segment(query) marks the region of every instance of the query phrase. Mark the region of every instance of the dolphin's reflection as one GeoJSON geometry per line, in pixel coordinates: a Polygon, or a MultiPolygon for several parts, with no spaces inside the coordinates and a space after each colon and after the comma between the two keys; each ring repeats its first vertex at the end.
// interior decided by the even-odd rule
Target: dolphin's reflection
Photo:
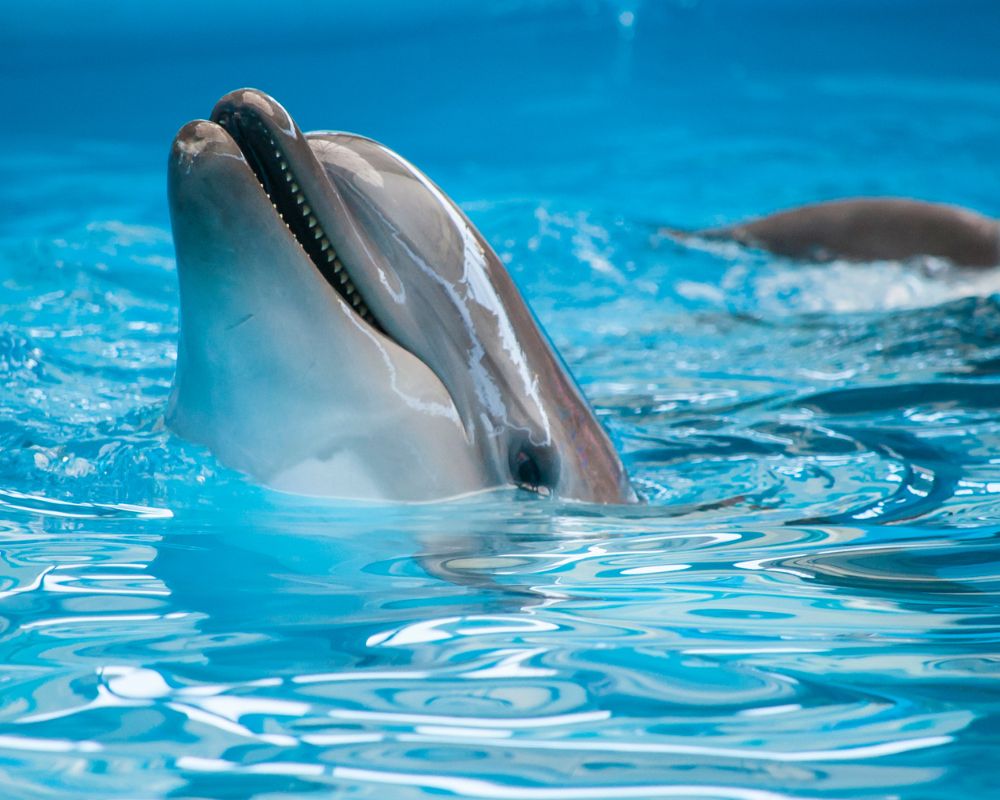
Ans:
{"type": "MultiPolygon", "coordinates": [[[[283,664],[285,669],[345,668],[373,663],[373,654],[366,644],[372,637],[422,618],[463,616],[473,607],[480,614],[509,614],[549,600],[546,590],[505,580],[504,569],[516,565],[519,551],[529,552],[568,534],[566,521],[530,508],[545,503],[469,504],[457,509],[445,506],[354,510],[302,515],[277,511],[257,513],[252,523],[216,520],[164,538],[149,569],[168,587],[174,606],[200,614],[200,632],[211,639],[205,649],[212,663],[254,671],[254,663],[283,664]]],[[[416,659],[419,654],[387,649],[379,654],[380,663],[416,659]]]]}
{"type": "Polygon", "coordinates": [[[682,563],[614,570],[610,566],[641,558],[645,548],[671,546],[663,560],[691,561],[698,570],[737,575],[753,572],[793,577],[811,594],[823,586],[845,590],[848,595],[900,606],[958,595],[996,598],[996,549],[908,539],[905,532],[855,526],[780,527],[757,533],[723,521],[711,524],[688,508],[688,516],[612,516],[540,502],[507,501],[471,502],[459,505],[342,510],[337,513],[257,512],[253,524],[219,520],[165,538],[150,569],[169,590],[173,606],[197,614],[209,663],[258,675],[257,662],[286,671],[421,664],[422,648],[374,647],[409,626],[408,641],[445,636],[434,620],[463,619],[469,615],[517,617],[534,608],[608,596],[621,597],[642,576],[665,592],[673,585],[698,586],[699,578],[671,571],[688,567],[682,563]]]}

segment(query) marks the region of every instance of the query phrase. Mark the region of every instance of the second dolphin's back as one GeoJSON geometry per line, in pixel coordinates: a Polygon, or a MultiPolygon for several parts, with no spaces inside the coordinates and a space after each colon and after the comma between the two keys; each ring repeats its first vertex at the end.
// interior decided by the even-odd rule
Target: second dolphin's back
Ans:
{"type": "Polygon", "coordinates": [[[698,231],[697,236],[733,240],[789,257],[825,260],[840,258],[859,261],[898,260],[921,256],[934,256],[948,259],[961,266],[984,267],[1000,265],[1000,225],[998,221],[961,207],[900,198],[853,198],[803,206],[729,226],[698,231]]]}

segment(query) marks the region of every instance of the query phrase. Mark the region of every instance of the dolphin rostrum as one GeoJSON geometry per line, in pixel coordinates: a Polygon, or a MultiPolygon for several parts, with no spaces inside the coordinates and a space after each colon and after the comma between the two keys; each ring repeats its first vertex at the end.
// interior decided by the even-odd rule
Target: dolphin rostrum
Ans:
{"type": "Polygon", "coordinates": [[[340,132],[303,133],[274,99],[250,88],[224,95],[208,120],[192,120],[177,133],[169,159],[169,198],[180,285],[180,333],[175,380],[165,416],[179,435],[208,446],[222,462],[280,490],[357,499],[416,501],[442,499],[493,488],[517,486],[566,499],[599,503],[629,503],[637,499],[616,451],[496,254],[456,205],[421,172],[392,151],[367,138],[340,132]]]}
{"type": "Polygon", "coordinates": [[[845,199],[803,206],[728,226],[691,232],[663,231],[676,238],[725,239],[760,248],[783,256],[824,261],[834,259],[857,261],[902,260],[923,256],[944,258],[959,266],[988,267],[1000,265],[1000,222],[960,207],[903,198],[876,198],[845,199]]]}

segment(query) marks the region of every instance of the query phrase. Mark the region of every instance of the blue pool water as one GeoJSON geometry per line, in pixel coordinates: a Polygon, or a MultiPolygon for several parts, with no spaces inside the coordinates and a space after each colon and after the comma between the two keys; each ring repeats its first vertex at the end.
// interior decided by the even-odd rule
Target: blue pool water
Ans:
{"type": "Polygon", "coordinates": [[[46,2],[0,9],[0,82],[6,106],[0,142],[0,796],[5,798],[455,797],[542,800],[618,798],[955,798],[995,796],[1000,741],[1000,273],[964,273],[942,265],[798,265],[733,248],[685,249],[656,236],[657,224],[705,226],[808,201],[854,194],[905,194],[963,204],[1000,217],[1000,58],[997,7],[977,2],[569,2],[352,5],[149,4],[141,14],[110,4],[46,2]],[[567,505],[515,495],[420,507],[361,507],[263,491],[161,425],[176,353],[177,293],[164,187],[165,156],[174,131],[238,85],[256,85],[280,98],[304,127],[351,129],[380,139],[423,168],[459,202],[503,257],[615,439],[648,504],[623,510],[567,505]]]}

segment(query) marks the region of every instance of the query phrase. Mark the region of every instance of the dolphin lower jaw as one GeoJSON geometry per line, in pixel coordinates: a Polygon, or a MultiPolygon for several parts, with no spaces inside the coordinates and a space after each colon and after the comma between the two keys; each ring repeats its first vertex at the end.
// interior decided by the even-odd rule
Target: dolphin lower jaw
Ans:
{"type": "MultiPolygon", "coordinates": [[[[291,153],[282,148],[290,144],[280,130],[265,122],[254,107],[243,104],[233,107],[222,101],[212,114],[213,120],[229,134],[246,159],[248,164],[279,218],[326,280],[367,324],[410,353],[414,352],[407,342],[393,335],[364,301],[361,288],[351,277],[351,267],[346,266],[332,240],[340,239],[346,246],[344,226],[333,236],[328,234],[317,213],[319,203],[311,202],[303,185],[309,180],[305,175],[296,174],[294,163],[302,158],[306,160],[303,171],[315,165],[309,163],[309,154],[291,153]]],[[[511,426],[509,419],[489,419],[484,430],[479,429],[482,422],[473,410],[463,406],[458,410],[466,435],[474,446],[478,444],[482,458],[492,464],[486,471],[497,476],[509,476],[508,460],[515,458],[496,443],[511,426]]],[[[530,478],[531,470],[521,459],[512,473],[515,477],[527,475],[516,482],[521,488],[547,495],[546,488],[530,478]]],[[[337,222],[329,203],[324,203],[325,213],[333,224],[337,222]]],[[[460,400],[453,392],[451,400],[457,404],[460,400]]],[[[363,258],[354,253],[355,259],[350,264],[363,258]]],[[[442,375],[430,367],[442,379],[442,375]]]]}
{"type": "Polygon", "coordinates": [[[467,438],[448,392],[429,368],[395,341],[363,320],[353,304],[318,270],[252,170],[246,154],[225,129],[207,120],[185,125],[175,141],[169,164],[169,191],[180,287],[180,335],[176,374],[164,419],[175,432],[212,450],[221,463],[247,473],[268,486],[289,491],[366,500],[434,500],[496,487],[504,483],[487,471],[467,438]]]}

